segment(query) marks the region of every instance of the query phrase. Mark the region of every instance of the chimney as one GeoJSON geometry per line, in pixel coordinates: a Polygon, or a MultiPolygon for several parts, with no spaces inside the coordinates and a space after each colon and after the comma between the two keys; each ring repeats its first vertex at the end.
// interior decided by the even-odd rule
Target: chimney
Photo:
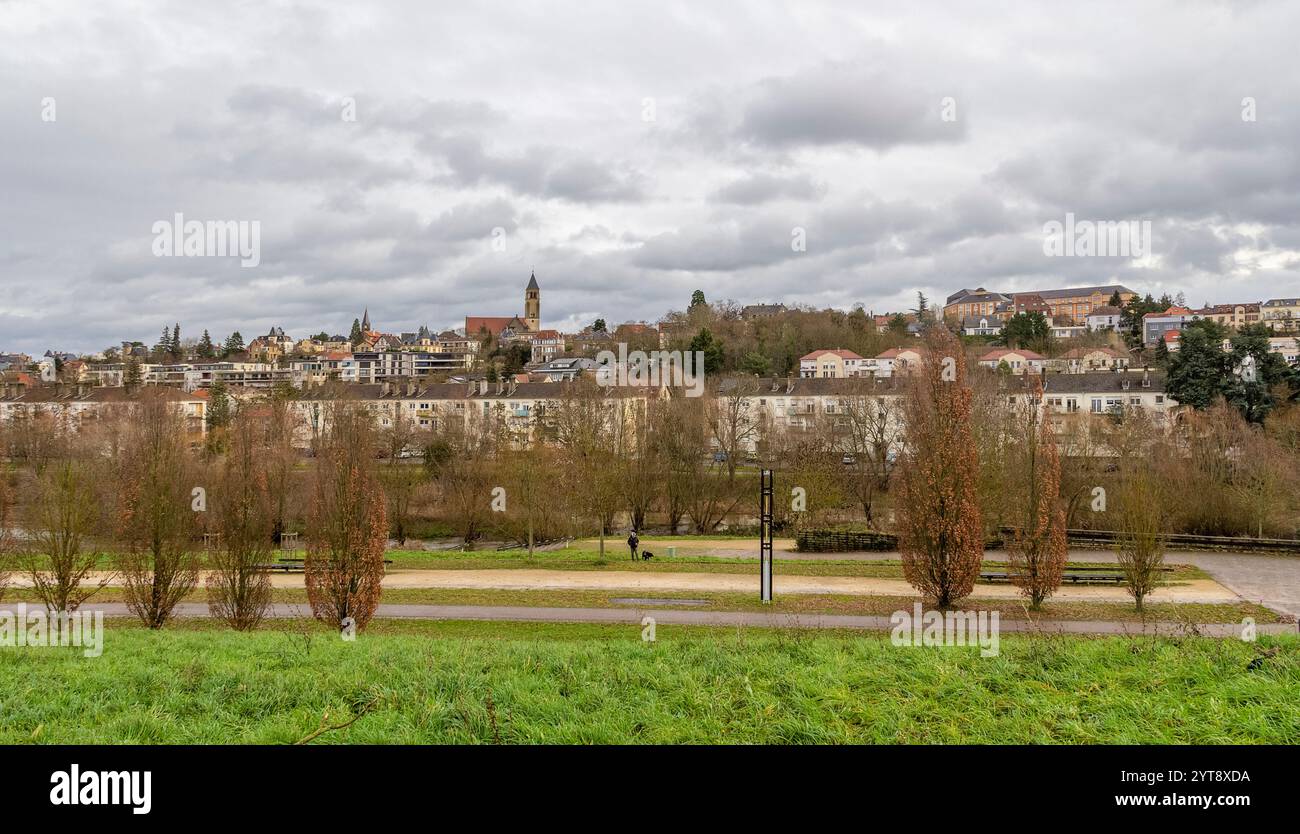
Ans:
{"type": "Polygon", "coordinates": [[[414,381],[408,379],[406,389],[406,397],[414,397],[416,392],[416,385],[414,381]]]}

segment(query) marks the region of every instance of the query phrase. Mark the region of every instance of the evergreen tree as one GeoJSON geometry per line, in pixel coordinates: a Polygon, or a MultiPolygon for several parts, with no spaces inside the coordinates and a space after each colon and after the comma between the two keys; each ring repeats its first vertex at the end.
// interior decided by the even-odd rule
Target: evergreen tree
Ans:
{"type": "Polygon", "coordinates": [[[359,319],[354,319],[350,332],[349,340],[354,345],[358,344],[362,339],[362,331],[359,319]]]}
{"type": "Polygon", "coordinates": [[[1182,330],[1179,350],[1170,356],[1167,386],[1167,394],[1181,404],[1203,409],[1211,405],[1220,397],[1226,397],[1232,384],[1234,358],[1222,349],[1222,343],[1228,333],[1227,328],[1211,320],[1197,320],[1182,330]]]}
{"type": "Polygon", "coordinates": [[[197,347],[197,352],[200,357],[208,359],[214,358],[216,353],[216,349],[212,341],[208,330],[205,329],[197,347]]]}
{"type": "Polygon", "coordinates": [[[1282,356],[1270,350],[1269,339],[1271,332],[1265,324],[1245,325],[1231,340],[1231,360],[1234,372],[1226,394],[1227,401],[1237,408],[1249,422],[1261,424],[1277,404],[1277,390],[1284,385],[1289,391],[1286,396],[1293,398],[1300,387],[1300,381],[1294,368],[1288,366],[1282,356]]]}
{"type": "Polygon", "coordinates": [[[175,358],[179,359],[182,354],[182,349],[180,329],[179,323],[175,323],[172,332],[170,343],[170,352],[175,358]]]}
{"type": "Polygon", "coordinates": [[[217,379],[209,390],[209,402],[206,415],[207,427],[209,431],[223,428],[229,425],[232,414],[231,403],[227,387],[224,380],[217,379]]]}
{"type": "Polygon", "coordinates": [[[153,352],[156,358],[161,359],[171,352],[171,346],[170,333],[168,328],[164,326],[159,340],[153,348],[153,352]]]}
{"type": "Polygon", "coordinates": [[[226,356],[243,352],[246,348],[241,334],[236,330],[225,340],[223,355],[226,356]]]}
{"type": "Polygon", "coordinates": [[[1050,327],[1044,314],[1037,311],[1025,313],[1017,313],[1007,321],[997,339],[999,343],[1010,347],[1026,349],[1045,353],[1050,345],[1051,333],[1050,327]]]}
{"type": "Polygon", "coordinates": [[[698,289],[693,292],[690,304],[689,309],[693,310],[698,307],[706,305],[706,301],[704,292],[698,289]]]}
{"type": "Polygon", "coordinates": [[[722,344],[716,340],[708,328],[702,328],[692,340],[689,346],[689,351],[702,353],[704,357],[704,369],[706,374],[712,374],[720,372],[723,367],[724,353],[722,344]]]}

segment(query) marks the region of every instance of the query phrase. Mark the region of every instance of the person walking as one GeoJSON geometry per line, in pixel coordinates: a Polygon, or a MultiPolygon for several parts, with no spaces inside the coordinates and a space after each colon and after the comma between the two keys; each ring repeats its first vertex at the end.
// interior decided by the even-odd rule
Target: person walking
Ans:
{"type": "Polygon", "coordinates": [[[634,528],[628,537],[627,541],[631,554],[632,561],[637,561],[637,552],[639,544],[639,538],[636,530],[634,528]]]}

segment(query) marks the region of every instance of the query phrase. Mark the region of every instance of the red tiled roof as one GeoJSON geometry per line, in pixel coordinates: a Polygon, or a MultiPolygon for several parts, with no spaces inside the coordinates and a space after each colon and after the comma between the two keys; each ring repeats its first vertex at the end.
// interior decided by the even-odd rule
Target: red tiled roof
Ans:
{"type": "Polygon", "coordinates": [[[979,361],[987,361],[996,359],[1000,359],[1009,354],[1015,354],[1023,357],[1028,360],[1036,360],[1043,359],[1044,357],[1032,351],[1015,349],[999,348],[991,351],[980,357],[979,361]]]}
{"type": "Polygon", "coordinates": [[[465,320],[465,328],[467,336],[474,337],[481,331],[486,331],[494,336],[498,335],[514,320],[516,316],[467,316],[465,320]]]}

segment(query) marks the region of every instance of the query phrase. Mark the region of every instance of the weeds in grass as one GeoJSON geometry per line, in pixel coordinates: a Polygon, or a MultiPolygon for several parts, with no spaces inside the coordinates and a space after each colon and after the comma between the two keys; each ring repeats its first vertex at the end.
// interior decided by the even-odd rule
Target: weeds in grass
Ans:
{"type": "Polygon", "coordinates": [[[320,724],[317,729],[295,742],[295,746],[306,745],[323,734],[347,728],[358,721],[377,706],[382,699],[382,695],[376,693],[371,699],[356,710],[352,718],[337,724],[329,725],[330,712],[327,708],[323,714],[320,724]]]}

